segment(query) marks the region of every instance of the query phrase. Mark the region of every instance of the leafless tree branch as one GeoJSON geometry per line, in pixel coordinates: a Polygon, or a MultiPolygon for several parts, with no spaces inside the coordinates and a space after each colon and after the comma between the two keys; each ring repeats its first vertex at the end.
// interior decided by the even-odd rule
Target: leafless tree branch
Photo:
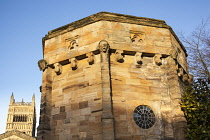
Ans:
{"type": "Polygon", "coordinates": [[[184,43],[188,52],[189,56],[188,57],[189,69],[192,74],[197,78],[208,78],[210,81],[210,27],[210,17],[206,18],[208,19],[202,20],[201,25],[196,28],[191,34],[192,35],[185,37],[182,33],[181,35],[181,39],[184,43]]]}

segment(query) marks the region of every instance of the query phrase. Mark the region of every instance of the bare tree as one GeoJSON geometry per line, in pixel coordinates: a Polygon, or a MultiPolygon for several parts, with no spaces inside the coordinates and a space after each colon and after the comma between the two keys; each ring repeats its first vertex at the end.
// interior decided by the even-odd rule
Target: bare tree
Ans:
{"type": "Polygon", "coordinates": [[[182,33],[181,35],[181,39],[184,43],[187,50],[189,57],[188,55],[189,70],[194,76],[196,78],[204,78],[209,80],[210,82],[210,27],[210,17],[205,20],[202,20],[202,21],[201,25],[196,28],[190,35],[191,36],[185,37],[182,33]]]}

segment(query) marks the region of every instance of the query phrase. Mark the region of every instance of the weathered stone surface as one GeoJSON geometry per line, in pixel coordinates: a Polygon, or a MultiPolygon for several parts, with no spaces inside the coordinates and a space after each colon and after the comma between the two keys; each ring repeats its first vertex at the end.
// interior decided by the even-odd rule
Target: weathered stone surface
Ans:
{"type": "Polygon", "coordinates": [[[88,101],[82,101],[84,102],[80,102],[79,105],[79,109],[87,108],[88,106],[88,101]]]}
{"type": "Polygon", "coordinates": [[[53,120],[62,120],[66,119],[66,113],[59,113],[61,114],[57,114],[53,115],[53,120]]]}
{"type": "Polygon", "coordinates": [[[192,78],[188,75],[186,59],[186,51],[173,31],[164,21],[104,12],[102,12],[51,31],[44,37],[43,42],[44,59],[48,62],[43,72],[42,89],[42,111],[41,122],[49,125],[48,129],[40,128],[38,131],[38,138],[48,135],[40,132],[47,131],[51,135],[59,139],[66,139],[67,137],[71,139],[131,139],[135,140],[139,139],[143,140],[168,139],[184,139],[184,135],[183,131],[185,124],[183,113],[180,109],[179,104],[184,85],[182,81],[187,82],[192,78]],[[134,121],[133,112],[138,105],[145,105],[149,107],[153,110],[155,117],[155,123],[150,129],[141,129],[134,121]],[[183,126],[174,125],[180,121],[183,126]]]}

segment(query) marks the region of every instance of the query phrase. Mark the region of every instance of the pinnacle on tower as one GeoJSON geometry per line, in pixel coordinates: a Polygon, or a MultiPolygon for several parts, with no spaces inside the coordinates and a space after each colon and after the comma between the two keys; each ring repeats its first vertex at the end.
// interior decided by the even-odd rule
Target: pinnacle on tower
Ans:
{"type": "Polygon", "coordinates": [[[10,98],[10,105],[11,105],[15,102],[14,97],[13,91],[12,94],[10,98]]]}
{"type": "Polygon", "coordinates": [[[32,99],[32,105],[36,106],[35,105],[35,94],[33,94],[32,99]]]}

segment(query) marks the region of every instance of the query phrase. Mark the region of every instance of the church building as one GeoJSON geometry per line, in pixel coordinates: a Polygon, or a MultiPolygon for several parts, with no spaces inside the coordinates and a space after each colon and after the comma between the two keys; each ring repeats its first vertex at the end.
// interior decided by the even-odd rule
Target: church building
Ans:
{"type": "Polygon", "coordinates": [[[6,132],[0,135],[0,139],[3,140],[8,140],[12,139],[17,140],[35,140],[36,121],[35,99],[35,97],[33,94],[32,98],[32,102],[25,102],[22,100],[21,102],[17,102],[15,101],[13,93],[12,94],[10,98],[10,102],[8,112],[8,114],[6,126],[6,132]]]}

